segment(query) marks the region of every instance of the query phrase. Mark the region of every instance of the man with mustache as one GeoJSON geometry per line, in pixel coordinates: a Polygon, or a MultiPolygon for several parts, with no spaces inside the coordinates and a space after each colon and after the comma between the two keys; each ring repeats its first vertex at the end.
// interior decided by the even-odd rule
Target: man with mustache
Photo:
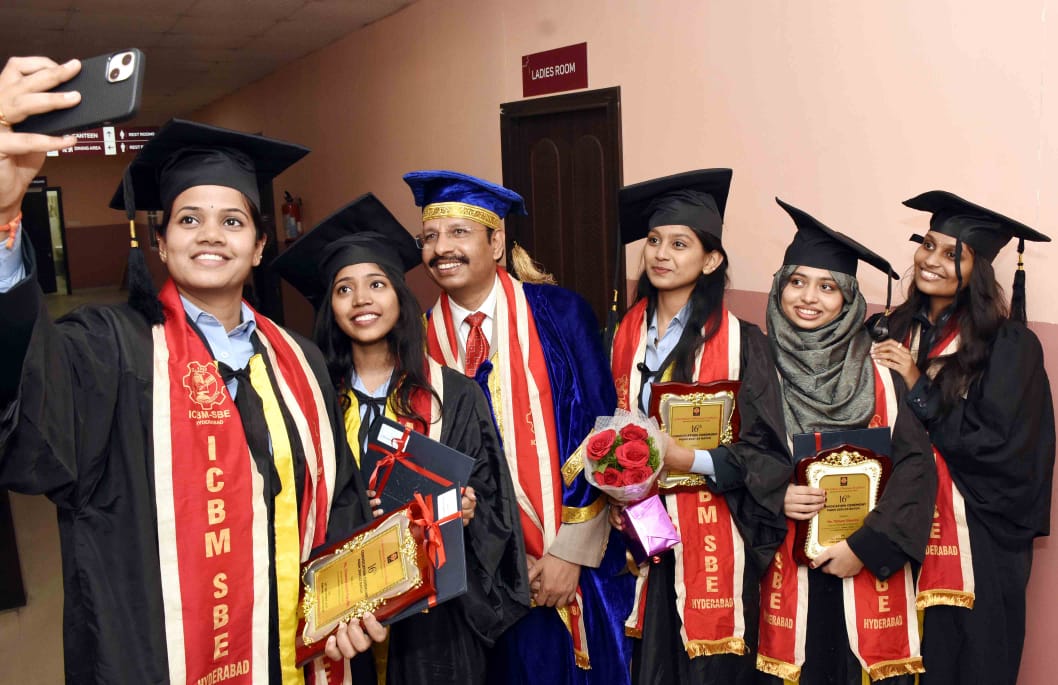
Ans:
{"type": "Polygon", "coordinates": [[[428,346],[431,357],[476,379],[490,401],[514,482],[525,540],[531,594],[536,607],[498,639],[490,657],[490,681],[512,683],[627,683],[630,647],[623,633],[623,622],[631,608],[631,576],[615,577],[625,564],[625,546],[609,527],[605,498],[579,475],[583,464],[573,453],[598,416],[613,414],[616,398],[596,319],[587,303],[575,293],[555,286],[520,282],[498,264],[506,250],[502,219],[511,212],[527,214],[519,194],[478,178],[450,171],[418,171],[403,176],[423,212],[423,230],[416,240],[431,277],[443,290],[428,319],[428,346]]]}

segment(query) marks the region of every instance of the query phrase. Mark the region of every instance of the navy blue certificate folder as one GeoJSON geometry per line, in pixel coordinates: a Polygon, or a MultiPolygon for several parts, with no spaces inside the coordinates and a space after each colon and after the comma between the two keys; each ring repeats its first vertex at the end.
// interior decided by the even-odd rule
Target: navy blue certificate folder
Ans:
{"type": "MultiPolygon", "coordinates": [[[[428,498],[434,508],[434,520],[452,519],[439,525],[446,562],[435,571],[436,597],[421,600],[383,623],[390,624],[463,594],[467,591],[466,552],[461,513],[461,490],[468,482],[474,463],[474,459],[412,430],[409,435],[404,449],[407,459],[396,459],[392,466],[384,466],[379,470],[377,486],[382,487],[381,507],[385,513],[403,506],[414,499],[416,493],[428,498]]],[[[380,459],[396,449],[396,441],[404,435],[404,426],[384,417],[370,432],[368,449],[361,459],[361,470],[366,484],[380,459]]]]}
{"type": "Polygon", "coordinates": [[[880,456],[892,457],[890,427],[860,429],[819,432],[819,444],[817,448],[816,433],[802,433],[793,435],[793,454],[795,463],[806,457],[815,455],[818,451],[834,448],[846,444],[870,450],[880,456]]]}

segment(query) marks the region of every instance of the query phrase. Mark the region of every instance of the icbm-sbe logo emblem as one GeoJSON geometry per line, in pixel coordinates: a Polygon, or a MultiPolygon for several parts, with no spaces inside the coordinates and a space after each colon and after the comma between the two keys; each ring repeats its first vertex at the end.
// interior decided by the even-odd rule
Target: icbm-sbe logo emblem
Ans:
{"type": "Polygon", "coordinates": [[[223,403],[225,399],[224,387],[215,366],[211,364],[202,364],[196,361],[188,363],[188,372],[183,378],[183,385],[188,391],[190,399],[202,409],[207,411],[223,403]]]}

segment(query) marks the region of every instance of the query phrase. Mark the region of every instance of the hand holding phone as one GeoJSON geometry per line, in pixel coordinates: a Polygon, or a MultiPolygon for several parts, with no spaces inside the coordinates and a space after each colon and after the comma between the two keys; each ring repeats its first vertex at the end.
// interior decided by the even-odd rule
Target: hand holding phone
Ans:
{"type": "Polygon", "coordinates": [[[0,71],[0,225],[9,222],[18,213],[24,193],[44,162],[45,153],[73,145],[76,140],[73,136],[56,137],[34,134],[16,133],[11,129],[31,115],[74,107],[82,100],[78,92],[51,92],[54,88],[70,80],[80,71],[81,63],[75,60],[59,65],[45,57],[12,57],[0,71]]]}
{"type": "Polygon", "coordinates": [[[67,109],[33,112],[20,123],[10,120],[16,132],[57,135],[94,128],[104,124],[111,124],[127,120],[135,116],[139,108],[144,74],[145,58],[141,51],[133,48],[82,60],[80,72],[73,79],[53,87],[51,92],[78,91],[81,96],[79,104],[67,109]]]}

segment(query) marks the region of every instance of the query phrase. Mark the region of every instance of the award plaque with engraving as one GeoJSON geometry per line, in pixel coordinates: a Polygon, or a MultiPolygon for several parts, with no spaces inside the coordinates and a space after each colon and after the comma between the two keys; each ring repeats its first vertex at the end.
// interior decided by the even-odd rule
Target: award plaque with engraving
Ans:
{"type": "MultiPolygon", "coordinates": [[[[662,429],[688,449],[711,449],[737,441],[740,428],[740,419],[736,402],[740,381],[718,381],[709,383],[685,383],[673,382],[653,383],[651,389],[650,415],[657,419],[662,429]]],[[[706,483],[705,476],[688,473],[667,473],[657,482],[662,490],[670,490],[683,487],[698,487],[706,483]]]]}
{"type": "Polygon", "coordinates": [[[349,539],[329,546],[302,565],[302,581],[296,656],[299,667],[322,653],[326,639],[343,621],[358,620],[371,611],[380,622],[435,592],[434,568],[425,550],[424,531],[415,521],[423,518],[414,503],[376,520],[349,539]]]}
{"type": "Polygon", "coordinates": [[[796,483],[826,490],[825,507],[817,515],[806,521],[798,521],[794,551],[799,563],[807,564],[826,548],[845,539],[861,527],[866,516],[877,504],[891,470],[891,460],[866,448],[846,444],[838,447],[821,451],[814,456],[802,459],[796,466],[796,483]]]}

